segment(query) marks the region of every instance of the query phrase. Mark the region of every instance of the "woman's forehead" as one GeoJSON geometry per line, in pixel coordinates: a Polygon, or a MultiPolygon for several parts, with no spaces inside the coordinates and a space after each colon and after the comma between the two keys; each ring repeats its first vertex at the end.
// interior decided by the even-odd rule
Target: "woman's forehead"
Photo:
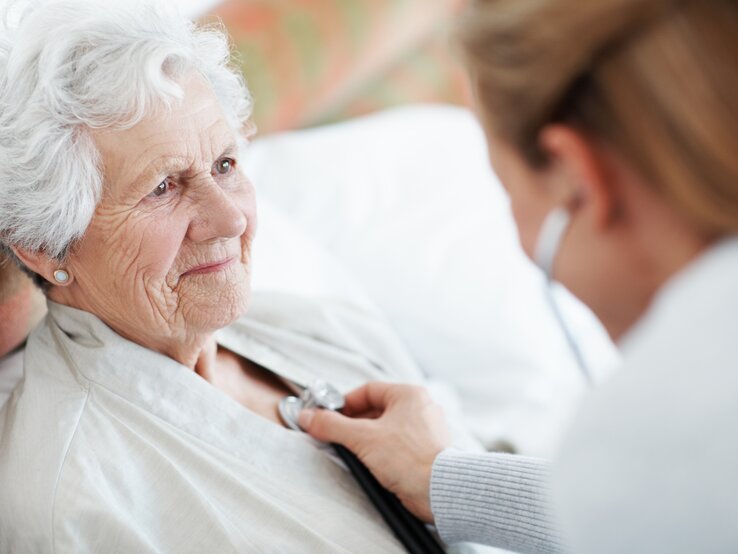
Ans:
{"type": "Polygon", "coordinates": [[[95,141],[101,155],[106,184],[114,186],[118,183],[132,184],[144,178],[148,174],[170,171],[184,171],[200,164],[210,164],[225,152],[235,147],[236,135],[229,125],[217,99],[208,86],[196,81],[188,81],[183,87],[185,94],[182,100],[173,104],[170,110],[160,109],[145,117],[130,129],[95,132],[95,141]]]}

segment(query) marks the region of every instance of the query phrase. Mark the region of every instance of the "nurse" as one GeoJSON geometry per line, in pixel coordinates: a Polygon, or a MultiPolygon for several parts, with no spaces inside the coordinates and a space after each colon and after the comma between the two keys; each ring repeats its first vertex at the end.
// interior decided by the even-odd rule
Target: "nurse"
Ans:
{"type": "Polygon", "coordinates": [[[421,519],[435,523],[446,542],[472,541],[524,552],[630,553],[637,552],[738,552],[738,125],[738,3],[734,0],[482,0],[474,2],[460,28],[460,37],[488,141],[491,162],[508,191],[522,246],[529,256],[551,259],[550,272],[596,312],[623,351],[624,366],[583,402],[554,462],[501,453],[471,454],[450,450],[442,414],[421,388],[374,383],[349,394],[344,413],[303,411],[300,424],[317,439],[345,444],[421,519]]]}

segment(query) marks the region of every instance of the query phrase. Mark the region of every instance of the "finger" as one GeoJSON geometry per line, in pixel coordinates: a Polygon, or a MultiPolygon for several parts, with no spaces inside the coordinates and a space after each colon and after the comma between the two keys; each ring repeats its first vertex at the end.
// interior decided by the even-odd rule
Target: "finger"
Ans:
{"type": "Polygon", "coordinates": [[[348,417],[354,418],[369,419],[377,419],[385,413],[383,411],[375,409],[369,411],[355,412],[350,410],[342,409],[338,412],[348,417]]]}
{"type": "Polygon", "coordinates": [[[298,419],[299,426],[314,438],[323,442],[339,443],[353,450],[356,445],[357,438],[363,436],[366,425],[366,420],[352,419],[332,410],[314,409],[302,410],[298,419]]]}
{"type": "Polygon", "coordinates": [[[358,415],[367,412],[383,412],[387,405],[387,399],[392,388],[398,386],[382,382],[370,382],[357,389],[354,390],[345,395],[345,404],[343,410],[347,415],[358,415]]]}

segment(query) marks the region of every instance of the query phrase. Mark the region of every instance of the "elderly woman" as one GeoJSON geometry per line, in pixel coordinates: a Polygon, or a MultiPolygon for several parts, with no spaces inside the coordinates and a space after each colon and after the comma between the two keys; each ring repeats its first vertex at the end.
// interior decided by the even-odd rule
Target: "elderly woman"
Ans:
{"type": "Polygon", "coordinates": [[[57,0],[22,13],[17,25],[0,34],[0,239],[11,256],[46,290],[49,314],[27,341],[23,380],[0,413],[0,552],[396,552],[401,548],[348,473],[316,441],[281,426],[276,407],[291,383],[304,384],[322,376],[345,391],[370,379],[419,380],[418,371],[389,332],[373,318],[344,307],[320,307],[275,295],[251,302],[250,318],[240,318],[249,303],[250,248],[256,227],[254,189],[238,167],[250,104],[242,79],[227,67],[228,47],[222,32],[195,26],[153,4],[105,7],[91,1],[57,0]]]}

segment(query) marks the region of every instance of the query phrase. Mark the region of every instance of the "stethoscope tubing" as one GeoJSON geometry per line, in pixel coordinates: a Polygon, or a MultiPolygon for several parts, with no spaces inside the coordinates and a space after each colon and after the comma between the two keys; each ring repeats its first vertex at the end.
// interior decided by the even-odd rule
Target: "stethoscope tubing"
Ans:
{"type": "Polygon", "coordinates": [[[357,482],[401,543],[410,554],[443,554],[445,551],[425,525],[404,507],[396,496],[384,488],[376,479],[367,468],[353,453],[343,446],[333,442],[332,446],[337,454],[352,474],[357,482]]]}

